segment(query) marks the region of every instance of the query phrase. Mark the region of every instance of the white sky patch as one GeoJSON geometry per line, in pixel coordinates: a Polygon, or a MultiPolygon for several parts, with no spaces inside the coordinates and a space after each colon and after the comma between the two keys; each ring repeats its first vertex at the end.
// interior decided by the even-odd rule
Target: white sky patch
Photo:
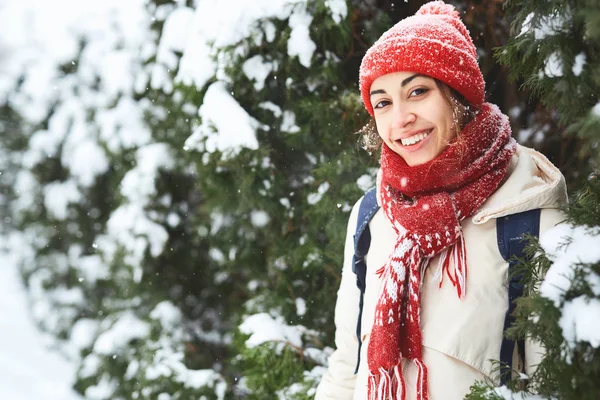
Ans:
{"type": "Polygon", "coordinates": [[[273,319],[268,313],[260,313],[247,317],[239,327],[240,331],[247,335],[251,335],[249,339],[245,343],[247,347],[252,348],[270,341],[277,341],[287,343],[297,347],[302,347],[302,335],[306,329],[302,326],[290,326],[284,323],[282,318],[273,319]]]}
{"type": "Polygon", "coordinates": [[[346,18],[348,12],[347,5],[345,0],[325,0],[325,6],[329,8],[332,18],[335,22],[339,24],[342,20],[346,18]]]}
{"type": "Polygon", "coordinates": [[[579,53],[575,58],[575,60],[572,71],[575,76],[579,76],[583,70],[584,67],[586,63],[586,55],[583,53],[579,53]]]}
{"type": "Polygon", "coordinates": [[[566,302],[562,309],[562,314],[559,323],[564,337],[568,346],[572,349],[580,342],[588,342],[594,348],[600,347],[600,300],[586,297],[587,296],[580,296],[566,302]]]}
{"type": "Polygon", "coordinates": [[[300,62],[304,67],[309,68],[311,64],[312,57],[316,49],[316,44],[310,39],[310,25],[313,17],[304,10],[300,11],[296,10],[290,17],[289,24],[292,29],[288,43],[288,53],[290,57],[298,56],[300,62]]]}
{"type": "Polygon", "coordinates": [[[273,71],[275,67],[272,62],[265,61],[263,57],[259,55],[257,55],[243,62],[242,69],[244,73],[249,79],[254,81],[254,87],[257,92],[263,89],[265,85],[265,81],[268,75],[273,71]]]}
{"type": "Polygon", "coordinates": [[[270,219],[269,215],[264,211],[262,210],[255,210],[251,212],[250,217],[251,222],[254,227],[259,228],[263,228],[269,223],[270,219]]]}
{"type": "Polygon", "coordinates": [[[44,204],[46,208],[55,219],[63,220],[67,218],[68,205],[79,202],[81,200],[82,196],[75,182],[71,180],[63,182],[55,182],[45,185],[44,190],[44,204]]]}
{"type": "Polygon", "coordinates": [[[94,345],[94,352],[103,355],[110,355],[117,354],[127,346],[129,342],[135,339],[143,339],[147,338],[150,332],[150,327],[148,323],[141,320],[130,311],[126,311],[114,323],[99,336],[94,345]]]}
{"type": "Polygon", "coordinates": [[[258,145],[255,130],[260,124],[245,111],[227,90],[223,82],[215,82],[208,89],[204,98],[204,102],[199,111],[202,123],[186,141],[185,148],[190,150],[195,149],[202,149],[202,141],[206,138],[206,151],[211,152],[218,150],[224,153],[230,151],[236,155],[242,148],[257,149],[258,145]]]}
{"type": "Polygon", "coordinates": [[[592,112],[596,117],[600,117],[600,102],[599,102],[592,108],[592,112]]]}
{"type": "Polygon", "coordinates": [[[318,186],[317,193],[312,193],[308,195],[307,200],[310,205],[314,205],[320,201],[325,193],[329,190],[330,186],[331,185],[327,182],[323,182],[319,187],[318,186]]]}
{"type": "Polygon", "coordinates": [[[563,77],[563,64],[559,52],[555,51],[546,59],[544,72],[546,76],[551,78],[558,77],[563,77]]]}
{"type": "Polygon", "coordinates": [[[600,249],[598,245],[600,238],[600,228],[593,229],[583,226],[576,226],[561,224],[543,233],[540,237],[540,244],[553,263],[547,273],[543,282],[540,287],[540,294],[554,302],[555,306],[559,308],[565,293],[571,286],[571,282],[574,276],[574,269],[578,263],[589,264],[600,262],[600,249]],[[571,240],[568,245],[563,245],[567,239],[571,240]]]}

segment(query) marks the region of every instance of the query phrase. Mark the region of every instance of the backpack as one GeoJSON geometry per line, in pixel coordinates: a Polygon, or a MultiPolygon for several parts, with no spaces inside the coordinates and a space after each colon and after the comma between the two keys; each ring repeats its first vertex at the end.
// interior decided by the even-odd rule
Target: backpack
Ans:
{"type": "MultiPolygon", "coordinates": [[[[524,257],[524,249],[527,244],[523,239],[524,235],[529,234],[535,237],[539,237],[540,208],[503,217],[496,219],[498,248],[503,258],[509,263],[508,274],[510,278],[508,286],[508,308],[505,316],[504,327],[504,333],[514,322],[515,300],[524,294],[520,275],[515,273],[515,266],[519,264],[518,258],[524,257]]],[[[358,372],[362,342],[361,337],[361,324],[364,295],[366,284],[366,265],[365,258],[368,252],[371,240],[369,225],[370,221],[379,208],[376,198],[376,188],[374,187],[366,192],[359,206],[357,224],[354,241],[353,271],[356,275],[356,284],[360,291],[359,310],[356,332],[359,344],[357,362],[355,374],[358,372]]],[[[512,363],[515,344],[521,356],[525,361],[523,340],[514,341],[503,336],[500,353],[501,369],[501,383],[505,384],[510,377],[510,367],[512,363]]]]}

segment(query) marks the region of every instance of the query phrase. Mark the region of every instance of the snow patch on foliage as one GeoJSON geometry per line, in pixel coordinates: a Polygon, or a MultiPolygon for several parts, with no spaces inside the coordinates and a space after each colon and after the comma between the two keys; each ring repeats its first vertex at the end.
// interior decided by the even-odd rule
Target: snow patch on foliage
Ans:
{"type": "Polygon", "coordinates": [[[364,174],[357,179],[357,185],[360,190],[364,192],[368,191],[371,188],[375,186],[375,180],[373,176],[368,174],[364,174]]]}
{"type": "Polygon", "coordinates": [[[136,167],[127,172],[121,183],[121,192],[130,202],[145,205],[156,195],[156,187],[155,182],[158,174],[161,169],[171,169],[174,165],[174,161],[167,144],[161,143],[153,143],[141,148],[136,151],[136,167]]]}
{"type": "Polygon", "coordinates": [[[298,56],[300,62],[304,67],[309,68],[311,65],[312,56],[316,49],[316,44],[310,39],[310,27],[313,17],[304,10],[291,14],[289,21],[289,24],[292,29],[288,43],[288,54],[291,56],[298,56]]]}
{"type": "Polygon", "coordinates": [[[318,188],[316,193],[310,193],[308,196],[307,200],[310,205],[314,205],[318,203],[329,189],[331,185],[327,182],[323,182],[318,188]]]}
{"type": "Polygon", "coordinates": [[[302,336],[306,329],[304,326],[289,326],[284,322],[282,317],[273,318],[268,313],[261,313],[248,316],[239,327],[240,332],[250,336],[245,343],[248,348],[252,348],[260,345],[266,342],[279,342],[288,343],[293,346],[298,347],[302,347],[302,336]]]}
{"type": "MultiPolygon", "coordinates": [[[[220,49],[238,45],[246,38],[250,38],[260,43],[264,31],[265,38],[269,43],[275,39],[276,29],[270,19],[289,20],[291,31],[288,47],[290,56],[298,56],[304,66],[310,66],[310,61],[316,48],[309,35],[309,27],[312,20],[306,11],[306,0],[302,0],[295,3],[288,1],[257,0],[250,2],[243,0],[237,0],[225,2],[217,0],[205,0],[198,3],[195,10],[183,7],[172,13],[166,20],[159,46],[160,61],[171,68],[175,69],[175,52],[182,54],[178,71],[175,81],[195,85],[198,89],[202,89],[219,68],[220,49]]],[[[342,12],[340,5],[333,4],[335,8],[336,16],[342,12]]],[[[259,78],[266,74],[262,65],[259,78]]],[[[260,82],[265,80],[257,79],[256,85],[262,88],[260,82]]],[[[244,72],[251,74],[249,65],[244,72]]],[[[256,75],[248,77],[253,80],[256,75]]]]}
{"type": "Polygon", "coordinates": [[[104,150],[98,144],[95,140],[89,137],[83,138],[88,135],[87,128],[81,125],[76,137],[75,135],[70,136],[64,144],[61,160],[64,166],[68,167],[72,176],[77,180],[79,184],[85,187],[91,186],[95,181],[96,176],[103,174],[108,170],[109,166],[108,158],[104,150]]]}
{"type": "Polygon", "coordinates": [[[244,62],[242,66],[242,70],[249,80],[254,80],[254,87],[257,92],[263,89],[265,85],[265,81],[268,75],[276,68],[275,64],[271,62],[265,61],[263,57],[259,55],[257,55],[250,58],[244,62]]]}
{"type": "Polygon", "coordinates": [[[287,110],[283,112],[283,118],[281,126],[281,131],[294,134],[292,133],[297,133],[300,131],[300,127],[296,125],[296,121],[295,114],[291,111],[287,110]]]}
{"type": "Polygon", "coordinates": [[[146,249],[149,248],[151,256],[156,257],[162,253],[164,246],[168,239],[168,234],[164,227],[148,218],[143,208],[140,204],[127,204],[120,207],[112,213],[107,223],[108,233],[112,238],[126,250],[125,262],[134,268],[134,282],[140,282],[142,277],[142,270],[141,263],[144,257],[146,249]]]}
{"type": "Polygon", "coordinates": [[[177,329],[181,324],[182,318],[182,314],[180,309],[175,306],[172,302],[168,301],[163,301],[158,304],[155,307],[150,313],[150,318],[154,319],[159,321],[162,327],[171,331],[177,329]]]}
{"type": "Polygon", "coordinates": [[[110,271],[109,267],[103,259],[98,254],[84,255],[84,250],[82,246],[73,244],[69,249],[68,252],[69,263],[77,272],[80,281],[84,281],[88,284],[94,284],[99,280],[108,279],[110,275],[110,271]]]}
{"type": "Polygon", "coordinates": [[[538,17],[533,13],[527,14],[527,16],[522,25],[522,29],[517,37],[529,33],[533,27],[534,40],[541,40],[561,32],[563,31],[566,23],[571,20],[571,16],[569,15],[556,14],[547,16],[538,17]]]}
{"type": "Polygon", "coordinates": [[[116,153],[123,149],[129,149],[146,145],[151,140],[151,133],[149,129],[145,124],[143,115],[144,107],[140,107],[140,102],[135,102],[132,98],[126,97],[121,97],[114,108],[104,109],[98,110],[97,120],[100,125],[100,138],[111,152],[116,153]]]}
{"type": "Polygon", "coordinates": [[[566,293],[570,288],[575,275],[575,269],[580,264],[591,264],[600,262],[600,248],[598,244],[600,240],[600,228],[591,228],[584,226],[575,226],[567,224],[561,224],[541,234],[540,244],[553,264],[548,271],[540,288],[540,295],[553,301],[554,305],[559,309],[566,293]]]}
{"type": "Polygon", "coordinates": [[[545,67],[544,72],[547,77],[554,78],[563,76],[563,65],[562,61],[560,57],[560,53],[556,51],[552,53],[548,57],[545,62],[545,67]]]}
{"type": "Polygon", "coordinates": [[[94,345],[94,352],[103,355],[112,355],[118,353],[128,345],[132,340],[139,339],[146,339],[150,333],[150,327],[148,323],[141,320],[130,311],[126,311],[119,316],[119,318],[100,334],[94,345]]]}
{"type": "Polygon", "coordinates": [[[587,61],[586,62],[586,57],[585,53],[580,53],[575,57],[575,61],[572,69],[573,73],[575,76],[579,76],[583,70],[584,67],[587,61]]]}
{"type": "Polygon", "coordinates": [[[346,18],[348,12],[347,5],[345,0],[326,0],[324,5],[330,9],[331,16],[335,23],[339,24],[342,20],[346,18]]]}
{"type": "MultiPolygon", "coordinates": [[[[595,348],[600,347],[600,299],[581,296],[571,299],[565,298],[575,282],[581,283],[581,271],[584,270],[585,283],[596,296],[600,295],[600,277],[585,265],[600,263],[600,227],[577,226],[562,224],[544,233],[540,239],[540,243],[549,258],[553,263],[547,273],[543,282],[540,287],[541,296],[550,299],[561,312],[559,323],[569,352],[574,350],[580,342],[586,342],[595,348]]],[[[567,351],[567,360],[570,360],[570,353],[567,351]]]]}
{"type": "Polygon", "coordinates": [[[251,222],[254,227],[259,228],[263,228],[269,223],[270,219],[269,215],[264,211],[262,210],[255,210],[251,212],[250,217],[251,222]]]}
{"type": "Polygon", "coordinates": [[[274,115],[274,116],[278,118],[282,115],[282,111],[281,107],[271,102],[264,102],[259,104],[259,107],[263,109],[271,111],[274,115]]]}
{"type": "Polygon", "coordinates": [[[202,123],[186,141],[184,149],[214,152],[218,150],[224,153],[238,154],[242,148],[248,148],[254,150],[258,149],[258,142],[256,138],[256,129],[260,124],[246,112],[227,90],[223,82],[215,82],[208,89],[204,98],[204,102],[199,111],[202,123]]]}
{"type": "Polygon", "coordinates": [[[95,339],[100,327],[100,323],[99,321],[87,318],[80,318],[74,325],[70,333],[70,343],[78,350],[82,350],[87,348],[93,345],[95,339]]]}
{"type": "Polygon", "coordinates": [[[592,347],[596,348],[600,347],[600,300],[584,296],[580,296],[570,300],[566,301],[562,309],[562,315],[559,321],[563,336],[571,349],[575,348],[579,342],[588,342],[592,347]]]}
{"type": "Polygon", "coordinates": [[[82,195],[74,181],[70,180],[63,182],[55,182],[45,185],[44,190],[44,205],[52,217],[61,220],[65,220],[67,217],[68,205],[76,203],[82,199],[82,195]]]}
{"type": "Polygon", "coordinates": [[[56,155],[62,139],[60,132],[56,132],[45,130],[39,130],[30,137],[27,150],[24,152],[22,162],[26,166],[33,167],[47,158],[52,157],[56,155]]]}
{"type": "Polygon", "coordinates": [[[305,315],[307,310],[306,302],[304,299],[300,298],[296,298],[295,301],[296,308],[297,312],[297,315],[301,317],[305,315]]]}

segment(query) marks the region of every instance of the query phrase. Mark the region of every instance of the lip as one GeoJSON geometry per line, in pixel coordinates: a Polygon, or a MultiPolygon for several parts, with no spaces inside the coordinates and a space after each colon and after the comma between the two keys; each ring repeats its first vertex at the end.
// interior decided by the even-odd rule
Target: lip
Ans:
{"type": "Polygon", "coordinates": [[[399,140],[408,138],[422,133],[431,131],[434,129],[432,128],[425,128],[427,129],[422,129],[409,132],[406,134],[400,135],[397,139],[396,137],[395,141],[399,141],[399,140]]]}
{"type": "Polygon", "coordinates": [[[430,139],[432,135],[431,134],[434,128],[425,129],[411,132],[410,133],[399,138],[394,141],[403,151],[410,152],[415,152],[421,149],[430,139]],[[406,146],[402,144],[401,139],[405,139],[410,137],[425,132],[429,132],[428,136],[420,142],[416,144],[412,145],[406,146]]]}

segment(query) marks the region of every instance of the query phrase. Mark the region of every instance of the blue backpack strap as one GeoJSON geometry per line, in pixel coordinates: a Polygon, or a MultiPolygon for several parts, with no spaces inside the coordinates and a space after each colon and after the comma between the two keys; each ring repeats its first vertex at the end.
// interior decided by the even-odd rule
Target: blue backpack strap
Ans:
{"type": "MultiPolygon", "coordinates": [[[[500,351],[501,371],[501,384],[506,384],[510,378],[515,342],[511,339],[506,338],[505,331],[515,322],[514,311],[516,306],[515,300],[523,295],[523,285],[521,281],[521,275],[515,273],[515,266],[520,263],[516,258],[524,258],[524,249],[528,242],[523,239],[524,235],[529,234],[535,237],[539,237],[540,209],[535,209],[528,211],[498,218],[496,222],[498,247],[503,258],[509,263],[508,274],[510,280],[508,286],[508,308],[505,316],[503,338],[500,351]]],[[[516,344],[525,366],[524,340],[518,340],[516,344]]]]}
{"type": "Polygon", "coordinates": [[[358,356],[355,374],[358,372],[362,342],[361,337],[361,325],[364,295],[366,284],[366,265],[365,258],[368,252],[371,240],[369,225],[370,221],[379,208],[376,197],[376,189],[375,187],[368,190],[361,201],[358,214],[356,229],[354,236],[354,252],[352,268],[356,276],[356,284],[360,291],[359,308],[358,318],[356,332],[358,340],[358,356]]]}

